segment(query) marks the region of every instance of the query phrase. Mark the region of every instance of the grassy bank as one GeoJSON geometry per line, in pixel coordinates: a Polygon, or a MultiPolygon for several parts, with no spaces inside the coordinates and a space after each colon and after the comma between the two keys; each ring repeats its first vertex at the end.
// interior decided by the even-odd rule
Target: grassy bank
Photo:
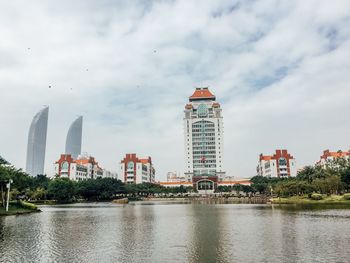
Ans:
{"type": "Polygon", "coordinates": [[[282,197],[274,198],[270,199],[271,203],[276,204],[350,204],[350,201],[346,196],[342,195],[329,195],[331,196],[324,195],[320,195],[319,194],[320,198],[319,200],[315,200],[314,198],[310,198],[307,196],[295,196],[283,198],[282,197]]]}
{"type": "Polygon", "coordinates": [[[0,210],[0,216],[17,215],[31,213],[36,212],[40,212],[40,211],[36,205],[28,202],[22,201],[16,202],[18,201],[11,201],[9,205],[9,209],[7,212],[6,210],[1,203],[0,210]]]}

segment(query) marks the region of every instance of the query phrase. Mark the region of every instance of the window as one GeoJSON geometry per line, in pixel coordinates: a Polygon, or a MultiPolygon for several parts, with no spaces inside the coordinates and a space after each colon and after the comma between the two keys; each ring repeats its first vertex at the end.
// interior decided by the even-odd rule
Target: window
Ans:
{"type": "Polygon", "coordinates": [[[202,105],[201,103],[198,107],[198,116],[201,117],[207,117],[208,113],[208,109],[206,105],[202,103],[202,105]]]}
{"type": "Polygon", "coordinates": [[[65,161],[65,163],[64,161],[61,165],[61,170],[63,170],[67,171],[69,166],[69,163],[65,161]]]}
{"type": "Polygon", "coordinates": [[[286,166],[287,164],[287,160],[284,158],[279,158],[278,162],[280,166],[286,166]]]}
{"type": "Polygon", "coordinates": [[[134,162],[130,161],[129,163],[128,161],[127,169],[130,170],[134,170],[134,162]]]}

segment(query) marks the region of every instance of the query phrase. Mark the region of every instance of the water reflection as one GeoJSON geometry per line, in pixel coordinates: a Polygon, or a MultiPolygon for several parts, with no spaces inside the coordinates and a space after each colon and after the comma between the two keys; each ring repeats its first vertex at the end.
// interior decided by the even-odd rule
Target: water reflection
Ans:
{"type": "Polygon", "coordinates": [[[293,262],[347,262],[350,257],[350,236],[350,209],[301,209],[291,206],[281,206],[238,204],[221,204],[194,202],[138,202],[127,205],[115,205],[106,203],[86,204],[79,204],[67,206],[44,206],[41,213],[19,216],[0,217],[0,262],[153,262],[293,262]]]}
{"type": "Polygon", "coordinates": [[[120,234],[120,254],[121,254],[118,258],[117,262],[140,262],[144,259],[151,258],[152,254],[152,249],[154,241],[154,227],[157,223],[154,214],[153,206],[130,205],[125,207],[121,216],[120,221],[121,226],[119,236],[120,234]]]}
{"type": "Polygon", "coordinates": [[[225,251],[222,249],[220,241],[221,234],[220,231],[220,218],[223,214],[218,212],[218,208],[213,205],[195,204],[187,207],[192,210],[193,216],[192,225],[191,227],[192,231],[190,234],[192,240],[190,245],[187,249],[188,262],[211,262],[212,259],[216,259],[217,262],[225,262],[223,259],[225,255],[225,251]]]}

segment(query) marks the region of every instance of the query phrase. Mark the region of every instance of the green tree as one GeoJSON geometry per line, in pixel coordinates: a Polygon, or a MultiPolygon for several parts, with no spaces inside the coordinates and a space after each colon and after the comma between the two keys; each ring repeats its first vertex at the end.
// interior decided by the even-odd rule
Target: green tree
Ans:
{"type": "Polygon", "coordinates": [[[48,186],[48,195],[59,202],[70,202],[73,200],[76,193],[76,187],[75,182],[72,181],[68,178],[57,178],[55,179],[50,181],[49,185],[48,186]]]}
{"type": "Polygon", "coordinates": [[[307,166],[305,167],[297,173],[297,179],[300,180],[308,181],[310,184],[316,172],[316,169],[312,166],[307,166]]]}
{"type": "Polygon", "coordinates": [[[95,179],[91,179],[77,182],[77,193],[82,197],[89,200],[106,200],[113,199],[116,194],[125,193],[125,186],[120,180],[111,178],[99,178],[95,179]]]}
{"type": "Polygon", "coordinates": [[[29,195],[29,198],[33,200],[41,200],[46,199],[47,194],[47,190],[46,190],[43,188],[38,187],[37,189],[31,191],[29,195]]]}
{"type": "Polygon", "coordinates": [[[34,177],[33,176],[31,188],[34,189],[40,188],[45,189],[47,189],[49,184],[50,180],[46,175],[42,175],[40,174],[34,177]]]}

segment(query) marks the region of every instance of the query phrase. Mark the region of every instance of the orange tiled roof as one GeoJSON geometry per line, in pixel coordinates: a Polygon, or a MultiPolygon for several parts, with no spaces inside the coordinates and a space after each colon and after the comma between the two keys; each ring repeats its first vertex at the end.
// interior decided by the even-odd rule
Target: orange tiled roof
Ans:
{"type": "Polygon", "coordinates": [[[261,157],[260,155],[260,160],[266,160],[264,161],[271,160],[272,160],[272,156],[262,155],[261,157]]]}
{"type": "Polygon", "coordinates": [[[197,88],[192,95],[191,97],[190,95],[190,99],[201,98],[215,98],[215,96],[210,92],[208,88],[202,88],[204,89],[197,88]]]}
{"type": "Polygon", "coordinates": [[[85,164],[89,163],[89,160],[87,159],[80,159],[76,160],[76,163],[81,164],[85,164]]]}
{"type": "Polygon", "coordinates": [[[159,184],[164,185],[191,185],[194,183],[190,182],[185,182],[186,181],[182,182],[159,182],[159,184]]]}
{"type": "Polygon", "coordinates": [[[140,162],[144,164],[150,163],[149,162],[149,160],[147,159],[140,159],[140,162]]]}
{"type": "Polygon", "coordinates": [[[346,152],[341,151],[335,152],[330,152],[329,150],[325,150],[323,156],[321,156],[321,158],[325,158],[330,157],[338,158],[343,157],[350,156],[350,151],[344,151],[346,152]]]}
{"type": "Polygon", "coordinates": [[[337,157],[343,157],[349,155],[349,153],[347,152],[330,152],[330,156],[337,157]]]}
{"type": "Polygon", "coordinates": [[[249,180],[239,180],[237,181],[220,181],[218,182],[219,186],[221,184],[228,184],[232,185],[237,184],[249,184],[252,182],[249,180]]]}

